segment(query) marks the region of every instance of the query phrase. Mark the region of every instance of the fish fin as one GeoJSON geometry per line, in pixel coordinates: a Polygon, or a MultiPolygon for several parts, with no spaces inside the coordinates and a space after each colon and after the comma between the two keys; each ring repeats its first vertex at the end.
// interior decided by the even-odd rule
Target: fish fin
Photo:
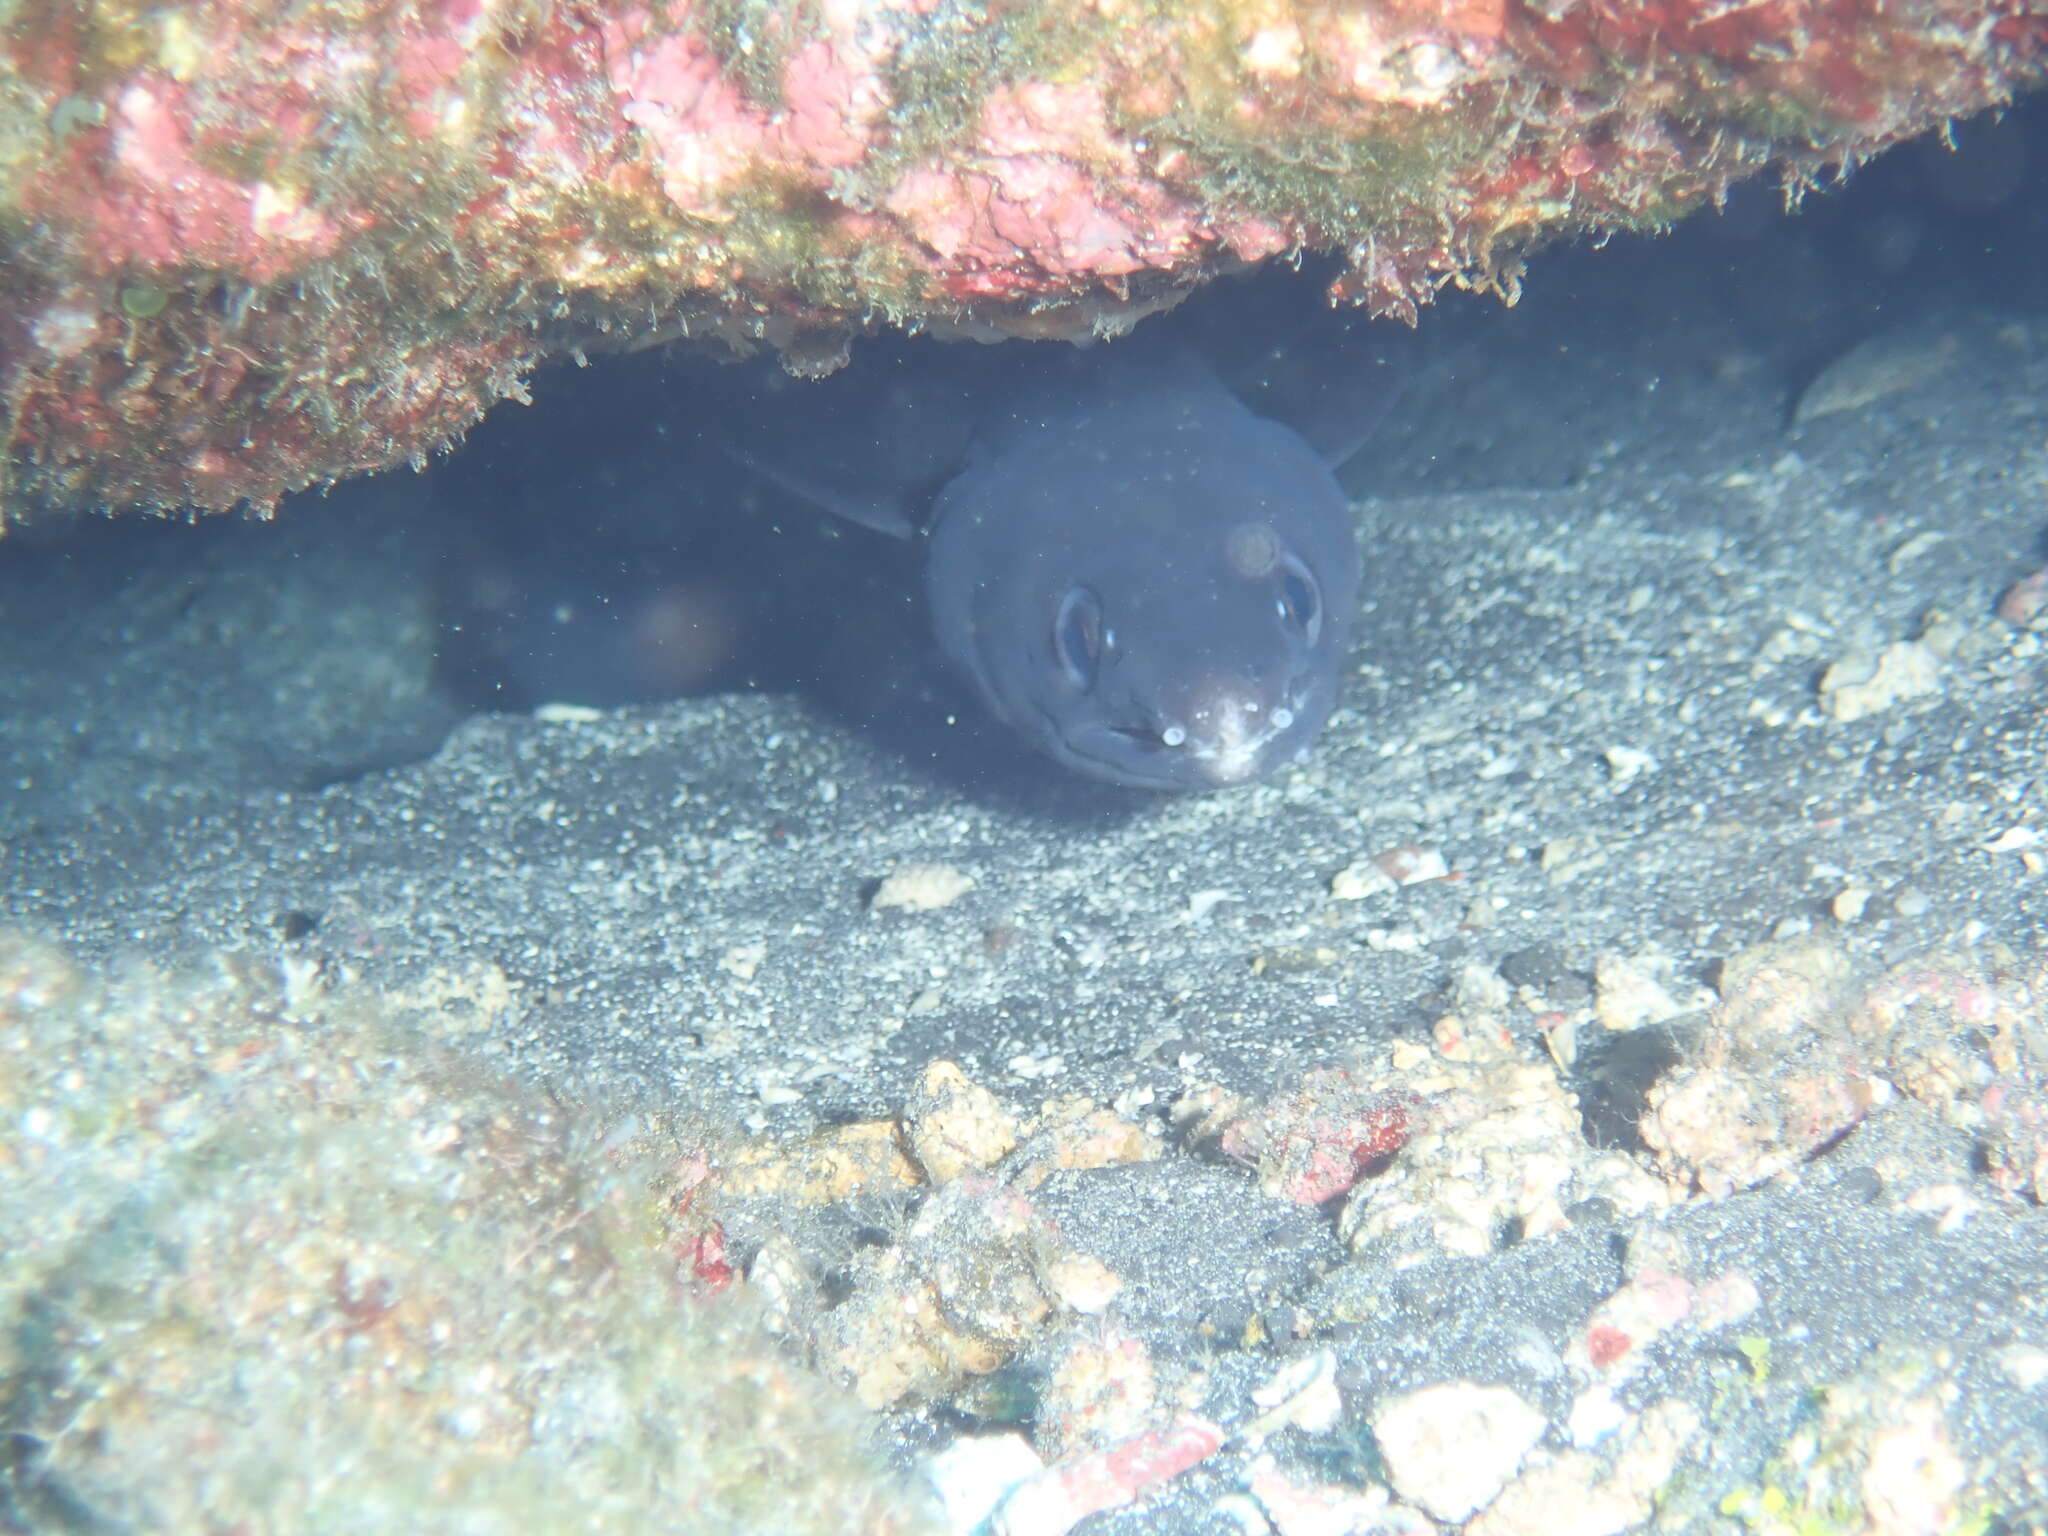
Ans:
{"type": "Polygon", "coordinates": [[[1305,328],[1273,345],[1240,373],[1232,369],[1225,377],[1251,410],[1287,425],[1304,438],[1331,469],[1339,468],[1368,445],[1378,433],[1409,382],[1412,367],[1396,357],[1407,338],[1386,338],[1349,317],[1325,319],[1318,329],[1305,328]]]}
{"type": "Polygon", "coordinates": [[[822,380],[795,380],[781,374],[757,373],[742,410],[734,413],[724,436],[724,453],[773,485],[817,509],[895,538],[912,538],[924,526],[939,488],[967,462],[974,423],[984,406],[974,390],[976,355],[991,349],[937,345],[928,341],[862,344],[848,367],[822,380]]]}
{"type": "Polygon", "coordinates": [[[887,536],[907,540],[918,534],[918,523],[900,503],[890,498],[867,498],[852,494],[832,484],[786,469],[728,443],[724,450],[731,459],[792,496],[816,508],[887,536]]]}

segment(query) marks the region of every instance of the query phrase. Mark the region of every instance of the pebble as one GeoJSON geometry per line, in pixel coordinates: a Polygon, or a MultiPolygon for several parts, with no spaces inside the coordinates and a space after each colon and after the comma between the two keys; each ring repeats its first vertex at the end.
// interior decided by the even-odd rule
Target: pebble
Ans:
{"type": "Polygon", "coordinates": [[[1938,691],[1941,663],[1934,651],[1921,641],[1897,641],[1874,656],[1866,652],[1852,652],[1828,667],[1818,684],[1823,705],[1835,720],[1848,723],[1885,710],[1900,702],[1938,691]]]}
{"type": "Polygon", "coordinates": [[[564,702],[547,702],[534,707],[532,715],[536,721],[545,724],[592,724],[605,719],[604,711],[588,706],[564,702]]]}
{"type": "Polygon", "coordinates": [[[1332,898],[1341,901],[1353,901],[1362,900],[1397,889],[1394,880],[1371,862],[1359,862],[1348,866],[1333,876],[1329,887],[1332,898]]]}
{"type": "Polygon", "coordinates": [[[1171,1478],[1213,1455],[1224,1443],[1221,1427],[1191,1415],[1182,1415],[1164,1427],[1145,1432],[1109,1449],[1064,1459],[1020,1484],[1003,1500],[992,1521],[993,1536],[1061,1536],[1090,1515],[1129,1504],[1148,1488],[1171,1478]]]}
{"type": "Polygon", "coordinates": [[[2048,626],[2048,566],[2017,581],[2002,595],[1996,611],[2000,619],[2016,628],[2033,629],[2048,626]]]}
{"type": "Polygon", "coordinates": [[[1435,1536],[1436,1526],[1418,1511],[1392,1503],[1385,1488],[1312,1483],[1282,1469],[1270,1455],[1260,1455],[1247,1470],[1244,1483],[1252,1499],[1249,1508],[1234,1500],[1219,1501],[1219,1510],[1237,1517],[1241,1528],[1253,1536],[1408,1536],[1435,1536]]]}
{"type": "Polygon", "coordinates": [[[1610,770],[1611,780],[1617,787],[1628,783],[1644,773],[1656,771],[1661,765],[1655,756],[1643,750],[1616,744],[1603,754],[1610,770]]]}
{"type": "Polygon", "coordinates": [[[1595,1014],[1602,1026],[1610,1031],[1623,1032],[1668,1021],[1710,1001],[1710,995],[1698,991],[1685,1002],[1675,998],[1658,977],[1671,975],[1672,965],[1668,957],[1652,954],[1633,956],[1605,953],[1595,957],[1595,1014]]]}
{"type": "Polygon", "coordinates": [[[1520,1475],[1483,1514],[1466,1526],[1466,1536],[1616,1536],[1642,1527],[1655,1511],[1657,1496],[1670,1482],[1680,1457],[1702,1429],[1697,1411],[1681,1400],[1665,1399],[1635,1418],[1599,1455],[1584,1449],[1568,1450],[1520,1475]]]}
{"type": "Polygon", "coordinates": [[[2048,1381],[2048,1350],[2034,1346],[2017,1344],[2001,1349],[1995,1357],[2001,1370],[2016,1386],[2025,1391],[2034,1391],[2048,1381]]]}
{"type": "Polygon", "coordinates": [[[1372,863],[1391,880],[1402,886],[1447,878],[1449,874],[1448,863],[1439,849],[1421,846],[1403,846],[1387,850],[1373,857],[1372,863]]]}
{"type": "Polygon", "coordinates": [[[968,1172],[991,1168],[1018,1145],[1019,1125],[987,1089],[969,1080],[957,1063],[939,1059],[926,1067],[918,1088],[902,1114],[903,1130],[912,1155],[932,1183],[944,1184],[968,1172]]]}
{"type": "Polygon", "coordinates": [[[1916,888],[1908,888],[1898,892],[1894,897],[1892,903],[1895,912],[1901,917],[1914,918],[1925,915],[1932,906],[1931,897],[1916,888]]]}
{"type": "Polygon", "coordinates": [[[1093,1316],[1104,1312],[1122,1289],[1122,1279],[1102,1261],[1083,1255],[1075,1255],[1051,1262],[1046,1269],[1046,1283],[1054,1299],[1064,1307],[1078,1314],[1093,1316]]]}
{"type": "Polygon", "coordinates": [[[1868,1460],[1860,1486],[1872,1530],[1890,1536],[1955,1529],[1967,1472],[1949,1437],[1942,1408],[1924,1397],[1896,1410],[1894,1420],[1880,1429],[1870,1438],[1868,1460]]]}
{"type": "Polygon", "coordinates": [[[1038,1400],[1035,1431],[1039,1446],[1052,1454],[1068,1455],[1112,1446],[1141,1434],[1152,1420],[1160,1392],[1155,1365],[1143,1343],[1111,1325],[1082,1331],[1068,1342],[1047,1375],[1038,1400]]]}
{"type": "Polygon", "coordinates": [[[1441,1521],[1465,1521],[1496,1498],[1544,1433],[1546,1418],[1509,1388],[1460,1380],[1430,1386],[1392,1399],[1373,1414],[1372,1427],[1395,1491],[1441,1521]]]}
{"type": "Polygon", "coordinates": [[[870,910],[934,911],[950,906],[976,885],[974,878],[949,865],[936,863],[913,863],[900,866],[883,879],[869,902],[870,910]]]}

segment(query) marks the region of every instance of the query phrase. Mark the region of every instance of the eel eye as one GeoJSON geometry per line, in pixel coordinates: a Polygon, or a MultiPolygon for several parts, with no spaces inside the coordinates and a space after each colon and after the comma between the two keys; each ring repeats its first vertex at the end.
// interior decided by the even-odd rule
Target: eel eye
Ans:
{"type": "Polygon", "coordinates": [[[1085,693],[1094,687],[1105,646],[1105,638],[1100,601],[1088,587],[1077,586],[1070,589],[1061,601],[1052,631],[1053,649],[1062,671],[1073,686],[1085,693]]]}
{"type": "Polygon", "coordinates": [[[1313,574],[1301,560],[1290,554],[1282,557],[1275,567],[1276,590],[1275,607],[1278,616],[1306,645],[1313,646],[1319,637],[1322,621],[1322,605],[1319,585],[1313,574]]]}

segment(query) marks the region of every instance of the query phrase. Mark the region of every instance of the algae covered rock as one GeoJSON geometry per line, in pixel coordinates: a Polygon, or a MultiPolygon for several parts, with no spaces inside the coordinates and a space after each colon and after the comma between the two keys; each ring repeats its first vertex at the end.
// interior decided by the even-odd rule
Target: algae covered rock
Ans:
{"type": "Polygon", "coordinates": [[[439,6],[412,0],[198,3],[151,11],[49,0],[10,8],[0,67],[0,518],[20,516],[18,502],[221,509],[427,455],[455,438],[552,355],[689,335],[743,350],[771,346],[804,373],[836,367],[852,333],[878,323],[1033,338],[1117,332],[1216,273],[1313,249],[1342,256],[1337,295],[1410,320],[1446,282],[1514,295],[1527,251],[1548,239],[1660,228],[1774,165],[1792,194],[1907,137],[2007,100],[2040,77],[2048,22],[2026,7],[1966,0],[1883,7],[1463,3],[1326,5],[1290,0],[1113,6],[1042,0],[990,8],[887,0],[605,0],[585,6],[439,6]]]}
{"type": "Polygon", "coordinates": [[[883,1479],[862,1449],[862,1421],[837,1392],[781,1355],[748,1309],[705,1272],[718,1229],[693,1209],[695,1159],[680,1127],[575,1109],[489,1076],[372,1007],[324,998],[316,980],[226,961],[211,975],[86,975],[55,953],[13,937],[0,949],[0,1396],[0,1525],[41,1530],[907,1532],[923,1529],[917,1501],[883,1479]]]}

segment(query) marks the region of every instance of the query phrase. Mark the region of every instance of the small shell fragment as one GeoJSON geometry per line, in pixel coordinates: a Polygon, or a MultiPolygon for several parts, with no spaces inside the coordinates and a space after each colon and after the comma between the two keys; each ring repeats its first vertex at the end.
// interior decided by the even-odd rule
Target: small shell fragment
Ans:
{"type": "Polygon", "coordinates": [[[1380,871],[1397,884],[1403,886],[1448,877],[1449,869],[1442,853],[1436,848],[1412,845],[1392,848],[1374,856],[1372,862],[1380,871]]]}
{"type": "Polygon", "coordinates": [[[1241,1432],[1248,1443],[1257,1444],[1286,1426],[1294,1426],[1310,1434],[1323,1434],[1342,1421],[1343,1397],[1336,1381],[1335,1352],[1325,1348],[1286,1363],[1252,1393],[1252,1400],[1264,1412],[1241,1432]]]}

